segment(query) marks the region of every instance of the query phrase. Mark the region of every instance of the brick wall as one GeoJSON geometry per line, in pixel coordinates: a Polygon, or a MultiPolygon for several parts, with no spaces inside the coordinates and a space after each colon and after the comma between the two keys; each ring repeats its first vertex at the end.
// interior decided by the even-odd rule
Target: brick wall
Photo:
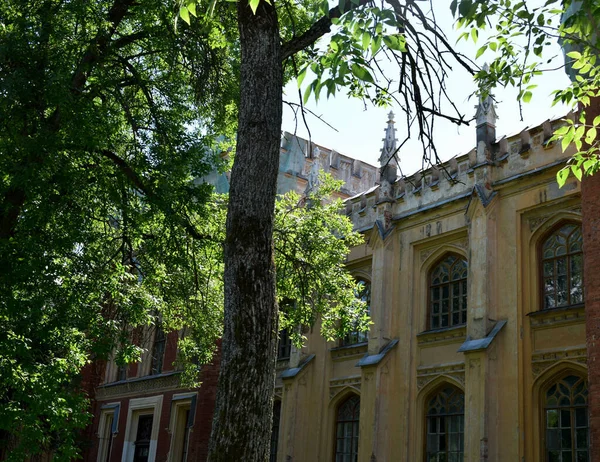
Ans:
{"type": "MultiPolygon", "coordinates": [[[[212,364],[203,366],[200,375],[201,387],[194,390],[181,388],[162,393],[163,399],[159,425],[157,447],[156,462],[166,462],[171,444],[171,436],[168,431],[172,408],[172,398],[174,394],[184,393],[194,391],[198,391],[194,423],[189,436],[188,461],[196,461],[201,462],[207,459],[209,442],[215,403],[220,361],[220,354],[216,353],[212,364]]],[[[110,462],[120,462],[125,438],[129,400],[139,398],[158,395],[150,392],[119,399],[108,399],[104,402],[92,400],[90,412],[94,415],[91,424],[84,433],[84,443],[86,447],[83,453],[83,460],[87,462],[96,462],[98,455],[98,442],[97,433],[100,422],[101,406],[107,403],[120,403],[120,410],[118,426],[118,431],[113,440],[110,462]]],[[[171,369],[170,364],[175,360],[177,334],[168,336],[168,346],[165,352],[165,365],[167,369],[171,369]]]]}
{"type": "MultiPolygon", "coordinates": [[[[593,176],[584,178],[582,185],[582,204],[584,255],[584,271],[586,322],[587,352],[589,389],[590,438],[591,446],[591,461],[600,461],[600,364],[599,360],[600,346],[600,172],[593,176]]],[[[596,98],[591,107],[587,109],[588,125],[600,112],[600,98],[596,98]]]]}

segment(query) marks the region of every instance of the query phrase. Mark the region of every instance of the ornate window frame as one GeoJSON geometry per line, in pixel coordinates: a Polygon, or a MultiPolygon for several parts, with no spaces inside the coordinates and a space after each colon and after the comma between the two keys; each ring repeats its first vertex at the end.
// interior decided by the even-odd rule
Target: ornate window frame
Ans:
{"type": "MultiPolygon", "coordinates": [[[[348,393],[339,401],[335,407],[333,437],[333,460],[337,462],[337,445],[339,437],[338,434],[338,428],[339,424],[348,423],[352,423],[352,429],[351,438],[353,441],[356,437],[356,452],[351,447],[351,456],[355,455],[358,461],[360,437],[360,408],[361,400],[360,395],[353,393],[348,393]],[[354,404],[358,406],[358,420],[347,420],[339,421],[339,415],[340,409],[350,401],[355,399],[359,402],[354,404]]],[[[345,432],[342,432],[342,439],[345,440],[346,438],[345,432]]],[[[347,455],[346,453],[341,455],[347,455]]]]}
{"type": "MultiPolygon", "coordinates": [[[[420,249],[416,249],[421,256],[421,263],[416,265],[415,277],[419,279],[415,281],[415,287],[419,287],[419,292],[415,300],[419,302],[420,311],[417,320],[418,324],[417,331],[421,333],[459,329],[464,329],[466,324],[437,329],[430,329],[430,274],[440,260],[449,254],[455,255],[465,260],[469,265],[469,261],[466,253],[467,243],[461,248],[461,243],[467,241],[465,236],[462,232],[447,238],[452,240],[447,244],[442,244],[437,246],[420,249]]],[[[469,278],[467,274],[467,292],[469,291],[469,278]]],[[[469,295],[467,294],[467,308],[469,303],[469,295]]]]}
{"type": "MultiPolygon", "coordinates": [[[[570,264],[572,261],[572,255],[581,255],[581,274],[582,298],[581,302],[573,303],[568,303],[565,305],[550,307],[545,306],[544,280],[545,276],[544,271],[544,266],[545,260],[557,261],[558,257],[554,257],[546,259],[544,257],[544,245],[557,233],[564,227],[568,225],[573,225],[579,228],[580,236],[582,233],[582,223],[578,220],[559,218],[550,221],[541,234],[538,235],[537,242],[537,258],[536,262],[538,276],[539,306],[539,311],[558,309],[562,309],[582,306],[584,303],[583,285],[584,287],[583,274],[583,248],[578,252],[569,253],[568,250],[565,255],[567,262],[567,292],[571,289],[571,283],[572,281],[570,264]]],[[[553,280],[557,277],[555,266],[553,274],[553,280]]],[[[567,297],[570,302],[570,297],[567,293],[567,297]]]]}
{"type": "MultiPolygon", "coordinates": [[[[416,423],[414,435],[416,441],[414,447],[413,460],[418,461],[422,461],[426,460],[427,450],[426,452],[427,436],[427,410],[428,402],[439,390],[449,386],[453,387],[465,395],[465,386],[453,377],[448,375],[441,375],[428,382],[419,392],[417,396],[416,415],[416,423]]],[[[466,448],[466,441],[464,443],[466,448]]]]}
{"type": "MultiPolygon", "coordinates": [[[[545,395],[547,390],[555,383],[563,377],[570,375],[578,375],[587,379],[588,373],[587,369],[584,365],[568,360],[561,360],[541,373],[533,383],[532,390],[532,403],[533,407],[532,412],[533,431],[531,440],[532,444],[533,460],[545,461],[545,441],[546,437],[545,432],[545,395]]],[[[527,454],[532,454],[528,450],[527,454]]]]}
{"type": "Polygon", "coordinates": [[[122,455],[121,462],[133,462],[135,446],[134,444],[136,439],[138,419],[140,415],[152,414],[153,418],[148,462],[155,462],[157,446],[160,425],[160,419],[162,410],[163,394],[157,396],[133,399],[129,400],[126,428],[125,429],[125,438],[122,455]]]}

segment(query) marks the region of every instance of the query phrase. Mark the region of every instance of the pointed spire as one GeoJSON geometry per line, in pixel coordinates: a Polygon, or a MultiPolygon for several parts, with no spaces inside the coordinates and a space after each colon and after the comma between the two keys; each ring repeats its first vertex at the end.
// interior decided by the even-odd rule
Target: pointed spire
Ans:
{"type": "Polygon", "coordinates": [[[387,126],[385,130],[385,137],[382,141],[384,142],[381,151],[381,155],[379,159],[380,164],[381,168],[387,166],[390,162],[394,162],[392,158],[396,152],[397,147],[396,130],[394,127],[395,122],[394,119],[394,113],[390,110],[388,117],[387,126]]]}
{"type": "Polygon", "coordinates": [[[476,112],[475,117],[477,126],[485,125],[486,124],[495,127],[497,118],[494,102],[490,94],[484,99],[480,98],[479,103],[476,107],[476,112]]]}
{"type": "MultiPolygon", "coordinates": [[[[476,107],[476,112],[475,116],[476,122],[476,136],[477,162],[481,163],[493,157],[493,145],[496,141],[496,124],[497,116],[493,99],[490,93],[484,99],[480,96],[478,105],[476,107]]],[[[483,67],[483,71],[489,71],[489,67],[486,62],[483,67]]]]}
{"type": "Polygon", "coordinates": [[[379,160],[380,164],[380,178],[382,183],[387,182],[390,184],[396,181],[398,164],[396,156],[395,156],[397,148],[396,130],[394,127],[395,122],[394,119],[394,114],[391,110],[388,116],[387,126],[385,130],[385,137],[383,140],[383,146],[379,160]]]}

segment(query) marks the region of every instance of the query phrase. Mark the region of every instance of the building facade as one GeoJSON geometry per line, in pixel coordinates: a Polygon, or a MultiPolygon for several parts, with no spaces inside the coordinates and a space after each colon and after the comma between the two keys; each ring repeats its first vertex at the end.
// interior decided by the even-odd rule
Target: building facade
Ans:
{"type": "MultiPolygon", "coordinates": [[[[345,461],[540,461],[590,461],[585,311],[585,285],[580,186],[574,179],[558,189],[555,174],[572,152],[547,141],[561,121],[554,121],[496,140],[494,106],[488,99],[477,109],[476,148],[441,165],[408,177],[398,178],[393,113],[387,125],[378,169],[287,134],[283,136],[279,189],[304,191],[320,167],[345,180],[346,213],[365,237],[365,243],[351,251],[347,266],[359,283],[357,295],[369,303],[372,323],[369,332],[354,332],[338,342],[327,342],[319,335],[319,324],[306,331],[307,343],[301,350],[292,347],[282,332],[277,369],[271,460],[279,462],[345,461]]],[[[178,385],[178,372],[172,368],[178,334],[154,332],[146,343],[147,358],[125,371],[110,364],[100,374],[103,382],[95,388],[94,415],[86,461],[205,461],[213,409],[218,363],[203,368],[200,390],[181,390],[178,385]]]]}
{"type": "Polygon", "coordinates": [[[494,109],[490,102],[478,107],[476,149],[437,168],[399,179],[395,178],[393,120],[389,121],[381,159],[381,179],[379,188],[347,199],[347,213],[365,236],[365,244],[353,250],[347,266],[368,289],[372,324],[367,337],[353,336],[341,342],[324,342],[316,328],[309,332],[307,345],[300,351],[293,352],[278,381],[277,397],[281,402],[277,461],[328,461],[590,461],[587,401],[587,378],[581,204],[579,183],[571,179],[561,190],[556,183],[556,173],[571,153],[547,141],[560,121],[551,121],[496,142],[494,109]]]}

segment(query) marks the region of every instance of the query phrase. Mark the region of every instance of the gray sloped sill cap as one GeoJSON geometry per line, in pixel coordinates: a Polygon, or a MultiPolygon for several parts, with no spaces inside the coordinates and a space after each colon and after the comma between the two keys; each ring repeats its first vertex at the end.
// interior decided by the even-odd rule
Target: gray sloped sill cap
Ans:
{"type": "Polygon", "coordinates": [[[505,320],[501,320],[496,323],[494,327],[486,337],[479,339],[472,340],[468,335],[465,341],[457,351],[460,352],[469,352],[474,351],[483,350],[487,349],[502,328],[506,325],[507,321],[505,320]]]}
{"type": "Polygon", "coordinates": [[[360,359],[357,363],[355,367],[362,367],[375,365],[379,363],[388,353],[390,351],[398,344],[398,339],[393,339],[384,346],[378,354],[370,355],[368,353],[360,359]]]}
{"type": "Polygon", "coordinates": [[[291,368],[286,370],[281,374],[281,378],[284,379],[290,379],[296,377],[311,361],[315,358],[315,354],[311,354],[302,361],[298,366],[299,367],[291,368]]]}

